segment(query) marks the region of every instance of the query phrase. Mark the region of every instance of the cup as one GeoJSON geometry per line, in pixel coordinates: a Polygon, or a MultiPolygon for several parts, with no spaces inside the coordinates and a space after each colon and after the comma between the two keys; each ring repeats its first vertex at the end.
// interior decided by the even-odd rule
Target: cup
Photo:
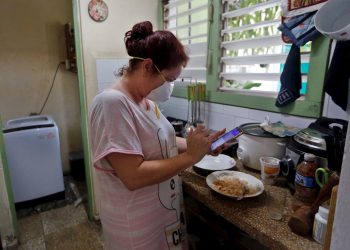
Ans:
{"type": "Polygon", "coordinates": [[[275,180],[279,174],[280,170],[280,163],[279,165],[280,160],[276,158],[272,157],[266,157],[264,156],[259,158],[261,166],[261,178],[263,183],[268,184],[274,184],[275,180]]]}
{"type": "Polygon", "coordinates": [[[277,191],[272,192],[274,191],[268,190],[270,191],[266,191],[266,205],[268,213],[270,219],[277,220],[282,220],[283,217],[285,200],[286,196],[282,193],[277,191]]]}
{"type": "Polygon", "coordinates": [[[321,189],[328,181],[328,180],[332,173],[330,170],[323,168],[317,168],[315,172],[315,178],[316,182],[319,186],[321,189]]]}

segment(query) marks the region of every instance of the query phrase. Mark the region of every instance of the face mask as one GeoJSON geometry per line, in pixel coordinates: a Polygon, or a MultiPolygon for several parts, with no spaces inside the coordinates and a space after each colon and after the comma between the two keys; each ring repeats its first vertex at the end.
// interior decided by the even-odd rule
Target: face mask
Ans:
{"type": "Polygon", "coordinates": [[[172,93],[174,87],[174,83],[170,82],[166,82],[157,88],[151,91],[147,98],[155,102],[164,102],[170,99],[170,97],[172,93]]]}

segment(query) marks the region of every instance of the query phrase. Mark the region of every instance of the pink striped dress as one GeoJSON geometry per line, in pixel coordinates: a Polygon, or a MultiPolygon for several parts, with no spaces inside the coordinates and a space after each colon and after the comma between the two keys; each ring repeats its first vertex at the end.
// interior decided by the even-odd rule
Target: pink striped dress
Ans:
{"type": "Polygon", "coordinates": [[[89,113],[90,125],[90,134],[94,166],[98,182],[100,202],[100,217],[107,248],[119,250],[134,249],[147,250],[186,249],[185,232],[185,220],[181,203],[182,199],[181,182],[177,175],[172,178],[159,184],[149,186],[133,191],[128,190],[114,172],[112,168],[104,157],[110,153],[115,152],[140,155],[146,160],[164,159],[176,155],[177,151],[175,136],[175,132],[172,126],[161,113],[157,115],[154,103],[149,102],[150,106],[148,110],[140,107],[120,91],[113,89],[108,89],[98,94],[94,99],[89,113]]]}

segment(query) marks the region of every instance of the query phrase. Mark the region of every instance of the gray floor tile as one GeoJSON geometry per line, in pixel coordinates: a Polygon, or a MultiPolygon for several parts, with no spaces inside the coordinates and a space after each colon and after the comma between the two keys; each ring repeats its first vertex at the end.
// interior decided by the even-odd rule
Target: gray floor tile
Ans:
{"type": "Polygon", "coordinates": [[[67,206],[60,208],[44,212],[40,214],[42,220],[44,235],[46,235],[74,225],[87,221],[87,215],[85,210],[83,206],[79,205],[77,208],[72,205],[67,205],[67,206]]]}
{"type": "Polygon", "coordinates": [[[20,250],[46,250],[44,239],[44,238],[42,235],[41,237],[33,239],[27,240],[26,242],[20,243],[20,244],[17,249],[20,250]]]}
{"type": "Polygon", "coordinates": [[[22,218],[18,220],[19,236],[19,242],[25,242],[29,240],[36,239],[37,239],[43,236],[43,228],[40,215],[36,214],[37,215],[33,215],[26,217],[22,218]]]}
{"type": "Polygon", "coordinates": [[[63,229],[49,234],[45,236],[45,242],[47,250],[102,250],[104,249],[98,232],[92,227],[91,222],[86,221],[86,222],[74,225],[68,228],[63,229]]]}

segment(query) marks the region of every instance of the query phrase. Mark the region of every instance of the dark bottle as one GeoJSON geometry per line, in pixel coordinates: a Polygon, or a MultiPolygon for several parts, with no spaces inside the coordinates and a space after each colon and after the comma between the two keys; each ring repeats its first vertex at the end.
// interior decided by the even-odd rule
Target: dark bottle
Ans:
{"type": "Polygon", "coordinates": [[[315,178],[315,172],[317,168],[317,165],[315,161],[315,155],[306,153],[304,155],[304,161],[299,164],[296,169],[295,182],[295,192],[294,197],[299,200],[307,204],[311,204],[315,200],[318,193],[318,187],[315,178]]]}

